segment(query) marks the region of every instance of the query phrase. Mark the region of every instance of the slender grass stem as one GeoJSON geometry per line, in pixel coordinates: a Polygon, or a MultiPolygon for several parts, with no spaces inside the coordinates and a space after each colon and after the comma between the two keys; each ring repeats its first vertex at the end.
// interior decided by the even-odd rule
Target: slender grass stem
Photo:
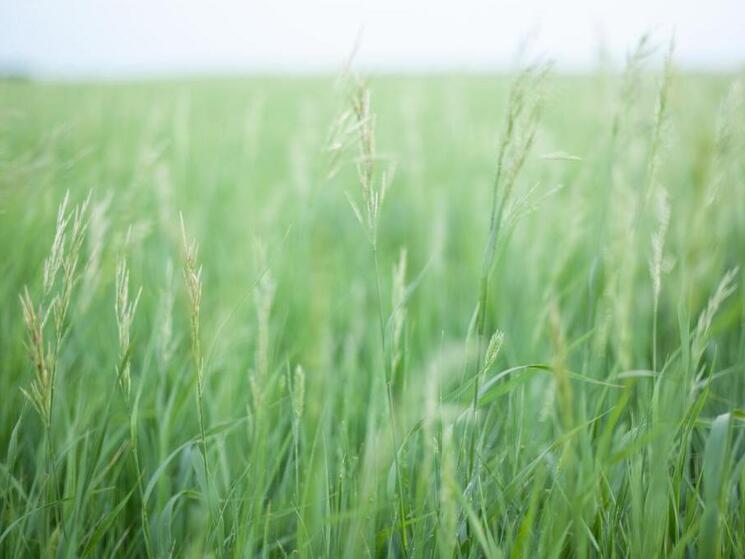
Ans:
{"type": "Polygon", "coordinates": [[[408,554],[408,538],[405,524],[406,518],[406,512],[400,463],[398,455],[399,449],[399,438],[396,424],[395,411],[386,346],[385,325],[382,300],[378,256],[377,243],[372,242],[372,250],[380,331],[381,348],[383,360],[383,378],[386,389],[387,402],[393,446],[394,467],[396,472],[399,512],[399,530],[404,554],[408,554]]]}
{"type": "MultiPolygon", "coordinates": [[[[137,480],[137,487],[141,505],[141,519],[143,530],[143,538],[145,545],[146,556],[150,559],[155,556],[152,544],[152,540],[150,528],[150,521],[148,509],[148,505],[146,501],[142,483],[144,475],[140,462],[138,437],[136,431],[137,427],[130,419],[130,436],[131,452],[137,480]]],[[[133,409],[128,398],[127,400],[128,417],[133,418],[133,409]]]]}

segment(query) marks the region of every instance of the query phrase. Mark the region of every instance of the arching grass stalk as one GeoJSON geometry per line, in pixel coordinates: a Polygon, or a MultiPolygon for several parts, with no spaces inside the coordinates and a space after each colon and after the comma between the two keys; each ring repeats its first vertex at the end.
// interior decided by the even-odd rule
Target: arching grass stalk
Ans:
{"type": "MultiPolygon", "coordinates": [[[[665,60],[662,81],[658,92],[652,141],[647,170],[647,181],[641,203],[645,206],[655,190],[656,186],[659,163],[659,147],[662,141],[663,126],[665,124],[669,93],[672,75],[672,58],[674,50],[674,37],[671,37],[667,54],[665,60]]],[[[661,286],[662,262],[664,245],[669,219],[670,210],[666,192],[662,190],[657,210],[657,216],[659,223],[659,229],[652,239],[652,254],[651,272],[653,285],[652,370],[657,371],[658,314],[659,298],[661,286]]],[[[641,219],[641,211],[636,219],[641,219]]]]}
{"type": "MultiPolygon", "coordinates": [[[[356,161],[357,172],[362,200],[360,205],[348,194],[349,202],[357,219],[365,229],[371,250],[375,277],[375,283],[381,346],[383,361],[383,374],[394,450],[393,455],[397,482],[399,517],[399,528],[402,546],[405,554],[408,548],[408,539],[405,524],[406,514],[401,471],[398,454],[399,448],[399,437],[396,423],[392,387],[392,363],[388,355],[388,347],[383,306],[378,251],[378,230],[381,206],[387,190],[391,183],[394,169],[390,162],[378,173],[378,168],[381,161],[376,151],[375,142],[375,116],[370,109],[370,93],[363,80],[356,76],[352,76],[351,110],[342,114],[336,124],[341,132],[347,136],[355,136],[358,151],[356,161]]],[[[338,145],[344,145],[343,138],[338,145]]]]}
{"type": "Polygon", "coordinates": [[[510,90],[503,134],[499,145],[495,175],[492,190],[489,227],[480,276],[477,308],[476,329],[479,347],[474,372],[474,385],[472,408],[474,424],[471,429],[468,457],[468,480],[472,477],[475,464],[476,427],[475,422],[480,384],[480,378],[483,373],[484,342],[487,330],[486,318],[488,301],[490,276],[495,262],[498,242],[501,234],[506,211],[511,201],[516,181],[534,141],[542,106],[541,86],[549,69],[549,65],[542,64],[529,67],[517,77],[510,90]]]}
{"type": "Polygon", "coordinates": [[[46,464],[50,513],[54,522],[58,522],[56,505],[60,500],[54,463],[56,459],[52,430],[55,395],[60,352],[65,338],[69,330],[68,313],[71,305],[73,292],[79,278],[79,259],[88,224],[89,195],[83,203],[68,212],[69,192],[67,192],[58,210],[55,233],[49,256],[44,261],[43,270],[42,294],[38,303],[34,302],[27,287],[20,296],[27,337],[27,346],[34,369],[35,376],[28,390],[21,389],[39,415],[44,426],[46,442],[46,464]]]}
{"type": "Polygon", "coordinates": [[[140,461],[138,440],[137,403],[133,405],[131,397],[131,359],[133,347],[131,337],[131,328],[142,291],[140,286],[133,300],[130,299],[129,284],[129,271],[126,260],[124,257],[118,262],[116,274],[115,311],[119,344],[119,355],[116,372],[116,377],[126,406],[130,424],[130,441],[132,457],[135,469],[136,482],[141,504],[141,518],[146,554],[149,559],[154,556],[151,539],[149,514],[142,484],[143,474],[140,461]]]}
{"type": "Polygon", "coordinates": [[[189,301],[191,344],[193,364],[196,376],[196,399],[200,436],[199,444],[202,456],[208,507],[210,527],[214,527],[216,522],[211,484],[211,472],[206,443],[206,426],[204,406],[204,359],[201,346],[200,331],[200,316],[202,293],[202,267],[198,263],[198,244],[194,239],[190,240],[187,235],[182,214],[180,216],[184,256],[184,266],[183,273],[189,301]]]}

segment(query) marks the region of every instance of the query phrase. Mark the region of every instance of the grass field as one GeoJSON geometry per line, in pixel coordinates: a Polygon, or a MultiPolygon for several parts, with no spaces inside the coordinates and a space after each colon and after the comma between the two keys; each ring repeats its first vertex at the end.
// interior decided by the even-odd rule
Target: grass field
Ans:
{"type": "Polygon", "coordinates": [[[623,74],[543,75],[539,67],[518,76],[370,77],[364,85],[319,78],[267,78],[104,84],[1,82],[0,92],[0,557],[384,557],[744,557],[745,553],[745,302],[742,267],[745,257],[745,92],[734,76],[688,75],[651,65],[639,51],[623,74]]]}

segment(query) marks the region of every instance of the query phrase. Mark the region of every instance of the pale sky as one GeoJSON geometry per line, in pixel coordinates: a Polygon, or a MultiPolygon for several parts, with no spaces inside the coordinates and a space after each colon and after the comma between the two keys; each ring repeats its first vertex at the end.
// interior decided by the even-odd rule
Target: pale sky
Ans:
{"type": "Polygon", "coordinates": [[[676,39],[676,63],[683,68],[702,70],[740,70],[745,62],[745,0],[595,0],[460,0],[447,2],[434,0],[145,0],[0,0],[0,68],[26,68],[39,75],[106,77],[171,74],[246,72],[334,72],[350,52],[361,29],[361,45],[355,61],[362,68],[384,71],[477,70],[507,68],[527,36],[533,53],[542,53],[555,60],[561,68],[573,70],[592,68],[601,45],[619,63],[641,33],[651,30],[657,43],[665,44],[674,28],[676,39]]]}

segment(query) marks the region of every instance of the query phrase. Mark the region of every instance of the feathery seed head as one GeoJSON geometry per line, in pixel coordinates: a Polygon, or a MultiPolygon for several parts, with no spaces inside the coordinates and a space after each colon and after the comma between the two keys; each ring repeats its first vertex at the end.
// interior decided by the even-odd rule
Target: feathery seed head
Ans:
{"type": "Polygon", "coordinates": [[[129,284],[129,271],[126,260],[122,258],[117,265],[116,282],[115,310],[119,340],[119,362],[117,372],[117,378],[125,397],[129,399],[131,388],[131,377],[130,373],[131,367],[131,329],[135,313],[142,291],[140,286],[134,299],[130,301],[129,284]]]}
{"type": "Polygon", "coordinates": [[[735,279],[739,271],[739,267],[736,267],[726,272],[719,284],[716,290],[709,300],[706,307],[701,313],[698,320],[693,341],[693,350],[694,362],[698,362],[701,357],[706,346],[707,339],[712,322],[718,310],[725,300],[736,291],[735,279]]]}
{"type": "Polygon", "coordinates": [[[658,230],[652,237],[652,257],[650,263],[650,274],[652,279],[653,291],[655,298],[659,297],[661,285],[661,277],[663,269],[664,245],[669,224],[670,214],[670,207],[667,193],[665,189],[660,189],[658,196],[657,210],[658,230]]]}
{"type": "Polygon", "coordinates": [[[504,339],[504,333],[500,330],[496,330],[491,337],[488,345],[486,351],[484,365],[484,372],[488,371],[495,363],[501,349],[504,339]]]}
{"type": "Polygon", "coordinates": [[[180,216],[184,256],[184,264],[183,273],[190,305],[190,315],[192,350],[192,354],[197,374],[198,387],[200,391],[203,380],[203,360],[199,329],[202,292],[202,269],[198,262],[198,245],[195,239],[190,240],[187,236],[182,213],[180,216]]]}

